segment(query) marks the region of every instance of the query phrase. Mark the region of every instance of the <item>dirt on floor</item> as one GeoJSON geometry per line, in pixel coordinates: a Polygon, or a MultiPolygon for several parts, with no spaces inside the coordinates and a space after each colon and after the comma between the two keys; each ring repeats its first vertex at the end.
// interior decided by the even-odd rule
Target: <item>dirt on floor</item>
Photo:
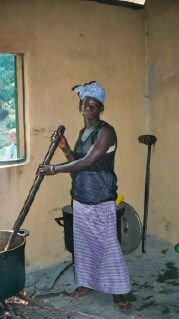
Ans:
{"type": "Polygon", "coordinates": [[[69,295],[76,287],[74,283],[74,271],[72,261],[68,260],[47,269],[43,269],[31,272],[27,271],[25,293],[15,297],[20,300],[16,304],[12,298],[12,303],[6,301],[7,307],[6,318],[11,319],[37,319],[68,319],[120,319],[118,318],[141,319],[179,319],[179,303],[178,299],[179,293],[179,255],[175,252],[174,247],[171,243],[164,241],[152,236],[148,236],[147,240],[146,253],[142,254],[140,246],[136,251],[125,256],[131,278],[132,288],[131,294],[126,295],[132,304],[132,310],[128,314],[119,311],[118,307],[114,304],[111,295],[99,292],[92,291],[86,296],[79,298],[74,298],[69,295]],[[25,304],[21,303],[24,299],[27,303],[25,304]]]}

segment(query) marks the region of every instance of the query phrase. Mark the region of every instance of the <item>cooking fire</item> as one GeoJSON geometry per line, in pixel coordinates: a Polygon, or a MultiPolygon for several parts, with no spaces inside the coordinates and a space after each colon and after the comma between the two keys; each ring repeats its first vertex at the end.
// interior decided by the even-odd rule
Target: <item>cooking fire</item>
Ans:
{"type": "MultiPolygon", "coordinates": [[[[22,298],[15,296],[13,297],[11,297],[5,300],[5,302],[7,305],[10,304],[15,304],[28,305],[29,303],[30,302],[22,298]]],[[[20,293],[25,296],[24,297],[28,294],[25,292],[20,293]]]]}
{"type": "Polygon", "coordinates": [[[29,305],[29,301],[25,299],[27,295],[27,292],[25,291],[21,291],[17,296],[13,296],[4,300],[5,301],[0,302],[0,319],[8,319],[21,318],[18,316],[17,318],[16,313],[16,309],[18,305],[23,307],[29,305]]]}

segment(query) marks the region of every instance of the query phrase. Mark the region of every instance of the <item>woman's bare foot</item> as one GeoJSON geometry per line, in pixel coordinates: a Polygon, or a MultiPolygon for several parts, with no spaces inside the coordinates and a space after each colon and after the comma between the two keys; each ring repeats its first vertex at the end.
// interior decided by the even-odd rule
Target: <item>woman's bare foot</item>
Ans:
{"type": "Polygon", "coordinates": [[[130,311],[132,307],[131,303],[127,300],[126,300],[124,296],[119,294],[113,294],[113,300],[117,305],[120,310],[124,312],[126,312],[130,311]]]}
{"type": "Polygon", "coordinates": [[[81,286],[77,288],[69,295],[76,298],[81,297],[86,295],[93,290],[93,289],[81,286]]]}

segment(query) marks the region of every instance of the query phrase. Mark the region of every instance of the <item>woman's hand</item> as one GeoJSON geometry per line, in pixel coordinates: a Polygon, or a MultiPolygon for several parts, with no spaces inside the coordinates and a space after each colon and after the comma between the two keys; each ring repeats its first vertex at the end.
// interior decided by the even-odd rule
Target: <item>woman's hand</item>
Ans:
{"type": "Polygon", "coordinates": [[[65,137],[63,136],[62,136],[59,142],[59,145],[60,149],[61,149],[68,160],[69,162],[74,160],[74,156],[73,151],[71,151],[70,147],[65,137]]]}
{"type": "Polygon", "coordinates": [[[59,146],[62,150],[63,151],[64,151],[69,148],[68,142],[67,141],[65,137],[63,136],[62,135],[59,142],[59,146]]]}
{"type": "Polygon", "coordinates": [[[36,175],[52,175],[56,174],[55,170],[55,166],[53,165],[46,165],[40,164],[38,169],[36,175]]]}

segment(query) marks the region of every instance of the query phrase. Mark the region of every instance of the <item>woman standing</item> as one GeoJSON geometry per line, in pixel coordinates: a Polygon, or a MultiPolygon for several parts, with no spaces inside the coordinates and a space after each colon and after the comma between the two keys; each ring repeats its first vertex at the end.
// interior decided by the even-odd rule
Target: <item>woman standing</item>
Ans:
{"type": "Polygon", "coordinates": [[[74,243],[75,281],[79,286],[71,295],[75,297],[83,296],[93,290],[111,293],[114,301],[122,311],[130,310],[131,304],[122,296],[131,290],[127,267],[117,238],[116,219],[116,209],[115,202],[117,195],[117,180],[114,170],[114,162],[117,145],[117,139],[115,131],[113,127],[104,121],[100,120],[100,113],[104,111],[105,90],[96,82],[91,82],[83,86],[78,86],[73,89],[78,94],[80,99],[80,110],[84,117],[84,127],[80,133],[73,152],[65,137],[61,138],[59,145],[69,162],[59,165],[40,165],[38,174],[49,175],[60,173],[72,173],[72,188],[71,192],[73,201],[74,243]]]}

